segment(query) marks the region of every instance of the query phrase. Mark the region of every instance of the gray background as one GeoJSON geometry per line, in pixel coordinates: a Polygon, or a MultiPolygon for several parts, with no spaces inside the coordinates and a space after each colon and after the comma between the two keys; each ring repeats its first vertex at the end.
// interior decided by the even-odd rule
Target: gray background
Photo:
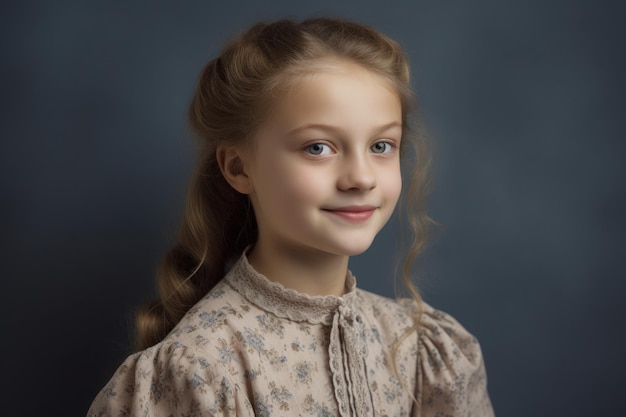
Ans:
{"type": "MultiPolygon", "coordinates": [[[[342,1],[275,1],[271,3],[234,1],[140,2],[59,0],[46,2],[3,2],[0,7],[1,87],[1,319],[2,415],[83,415],[94,396],[129,352],[128,326],[131,309],[152,296],[155,265],[173,240],[193,159],[193,143],[185,126],[184,114],[200,67],[215,55],[227,37],[259,19],[329,14],[368,22],[399,41],[408,50],[424,118],[436,144],[435,189],[431,201],[431,213],[443,226],[422,264],[420,286],[428,302],[453,314],[482,341],[493,403],[499,416],[593,416],[622,414],[624,377],[624,247],[626,197],[624,187],[624,35],[625,7],[618,1],[440,0],[406,2],[342,1]]],[[[378,238],[373,248],[351,264],[362,287],[391,296],[397,225],[393,222],[378,238]]]]}

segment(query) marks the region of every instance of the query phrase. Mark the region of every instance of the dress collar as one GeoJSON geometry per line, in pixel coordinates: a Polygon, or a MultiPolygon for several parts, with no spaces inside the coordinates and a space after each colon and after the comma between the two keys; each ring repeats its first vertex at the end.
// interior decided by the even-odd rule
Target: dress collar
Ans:
{"type": "Polygon", "coordinates": [[[266,277],[255,270],[250,264],[244,252],[225,277],[225,281],[251,303],[256,305],[262,309],[279,317],[289,319],[293,321],[304,321],[315,324],[320,323],[328,325],[332,324],[334,315],[340,307],[344,311],[352,310],[352,306],[356,297],[356,279],[349,270],[346,277],[346,293],[340,297],[332,295],[324,296],[313,296],[285,287],[279,283],[271,281],[266,277]]]}

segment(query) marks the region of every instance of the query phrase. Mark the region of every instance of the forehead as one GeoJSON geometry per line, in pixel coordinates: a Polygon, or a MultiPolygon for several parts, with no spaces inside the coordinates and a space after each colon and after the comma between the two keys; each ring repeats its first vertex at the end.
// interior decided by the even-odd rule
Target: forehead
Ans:
{"type": "Polygon", "coordinates": [[[393,122],[402,123],[402,106],[400,97],[391,81],[357,64],[344,61],[329,60],[316,63],[303,74],[296,77],[287,91],[276,98],[261,129],[272,127],[279,130],[292,129],[308,123],[323,123],[354,130],[366,129],[369,125],[378,126],[393,122]]]}

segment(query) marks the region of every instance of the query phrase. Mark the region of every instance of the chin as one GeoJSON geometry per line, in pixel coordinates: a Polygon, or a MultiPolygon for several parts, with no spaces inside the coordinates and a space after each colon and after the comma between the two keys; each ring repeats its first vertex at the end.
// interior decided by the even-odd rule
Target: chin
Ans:
{"type": "Polygon", "coordinates": [[[356,244],[348,245],[338,248],[337,252],[342,255],[349,256],[355,256],[359,255],[363,253],[369,249],[372,243],[371,241],[367,242],[363,242],[356,244]]]}

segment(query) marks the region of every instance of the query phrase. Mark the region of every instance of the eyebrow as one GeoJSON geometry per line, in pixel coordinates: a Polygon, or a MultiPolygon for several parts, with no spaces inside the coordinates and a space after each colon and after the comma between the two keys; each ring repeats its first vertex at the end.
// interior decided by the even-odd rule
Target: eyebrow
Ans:
{"type": "MultiPolygon", "coordinates": [[[[286,134],[290,135],[305,130],[312,129],[316,129],[334,132],[340,132],[344,130],[340,127],[336,126],[317,123],[309,123],[311,124],[306,124],[293,129],[286,134]]],[[[394,121],[377,127],[373,130],[378,134],[394,127],[402,128],[402,122],[394,121]]]]}

